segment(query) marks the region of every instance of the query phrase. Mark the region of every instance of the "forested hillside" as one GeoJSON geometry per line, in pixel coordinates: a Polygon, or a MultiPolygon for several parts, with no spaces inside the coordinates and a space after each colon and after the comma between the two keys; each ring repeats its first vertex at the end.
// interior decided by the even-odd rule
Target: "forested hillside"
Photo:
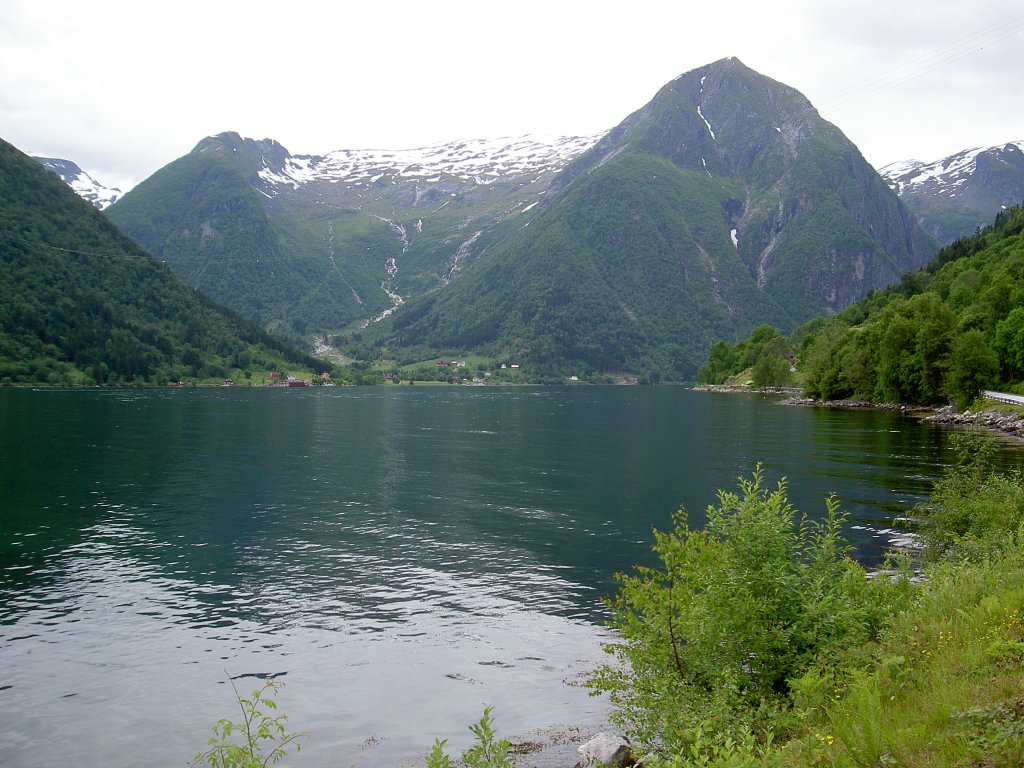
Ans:
{"type": "Polygon", "coordinates": [[[246,371],[297,368],[310,370],[324,365],[282,342],[191,289],[165,267],[117,230],[103,215],[42,166],[7,143],[0,143],[0,383],[37,382],[54,384],[168,382],[182,377],[209,378],[244,375],[246,371]]]}
{"type": "Polygon", "coordinates": [[[989,228],[944,248],[929,265],[904,277],[899,285],[875,293],[831,318],[818,318],[797,329],[787,340],[771,329],[759,328],[759,333],[738,344],[716,342],[699,376],[704,383],[720,383],[750,367],[774,372],[760,379],[759,384],[800,383],[808,396],[826,400],[849,398],[880,402],[932,405],[951,400],[963,405],[972,401],[983,388],[996,386],[1011,391],[1024,390],[1024,209],[1018,207],[1001,212],[989,228]],[[792,355],[798,372],[790,383],[788,366],[777,362],[792,355]]]}
{"type": "MultiPolygon", "coordinates": [[[[159,170],[111,206],[106,213],[128,236],[166,263],[191,286],[282,337],[300,340],[309,329],[322,329],[351,320],[351,287],[335,273],[326,254],[326,246],[319,249],[289,241],[282,230],[270,219],[252,182],[258,169],[255,164],[261,152],[285,151],[277,145],[261,147],[231,134],[204,140],[190,153],[159,170]]],[[[379,279],[374,273],[358,285],[375,285],[379,279]]]]}

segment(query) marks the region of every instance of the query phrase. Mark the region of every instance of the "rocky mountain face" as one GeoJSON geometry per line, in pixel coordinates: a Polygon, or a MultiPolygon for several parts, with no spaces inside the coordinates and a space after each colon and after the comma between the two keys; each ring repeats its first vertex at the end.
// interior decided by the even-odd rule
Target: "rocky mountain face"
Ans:
{"type": "Polygon", "coordinates": [[[386,318],[408,298],[446,285],[479,250],[482,236],[506,219],[524,214],[542,200],[549,183],[569,159],[594,143],[593,138],[524,138],[455,142],[410,150],[343,150],[320,156],[292,154],[275,140],[256,141],[229,132],[202,140],[190,154],[159,170],[108,211],[112,221],[201,290],[286,337],[319,334],[386,318]]]}
{"type": "Polygon", "coordinates": [[[69,160],[36,156],[34,159],[58,176],[83,198],[102,211],[122,196],[121,190],[106,186],[81,169],[77,164],[69,160]]]}
{"type": "Polygon", "coordinates": [[[980,227],[987,225],[999,211],[1024,202],[1024,140],[991,147],[969,149],[930,163],[914,160],[891,164],[880,169],[880,173],[919,219],[923,227],[943,245],[973,233],[980,227]]]}
{"type": "Polygon", "coordinates": [[[726,59],[687,73],[662,88],[650,103],[631,115],[570,164],[553,183],[539,213],[479,258],[461,281],[404,309],[394,320],[399,342],[435,347],[508,349],[523,359],[664,372],[689,378],[712,340],[736,336],[765,321],[787,328],[822,312],[835,311],[927,262],[937,245],[838,128],[824,121],[801,93],[754,72],[735,59],[726,59]]]}

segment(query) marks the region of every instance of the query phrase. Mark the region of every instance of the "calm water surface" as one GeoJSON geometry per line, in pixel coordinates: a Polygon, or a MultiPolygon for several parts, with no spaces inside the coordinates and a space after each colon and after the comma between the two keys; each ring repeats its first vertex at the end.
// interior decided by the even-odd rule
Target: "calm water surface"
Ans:
{"type": "Polygon", "coordinates": [[[561,724],[600,724],[605,706],[571,683],[593,666],[603,637],[599,597],[613,589],[612,574],[649,558],[650,531],[682,503],[698,525],[717,488],[730,488],[760,460],[770,480],[789,477],[791,498],[801,511],[817,514],[827,493],[836,492],[853,517],[848,532],[865,561],[876,561],[894,520],[922,498],[950,458],[949,432],[893,414],[785,407],[756,397],[715,395],[674,388],[378,388],[295,390],[0,391],[0,747],[4,766],[114,766],[182,765],[203,746],[215,719],[235,713],[229,677],[246,693],[268,674],[286,683],[279,699],[294,728],[311,733],[289,764],[308,766],[392,765],[422,758],[436,736],[449,737],[456,752],[469,741],[465,727],[493,703],[502,735],[521,735],[561,724]]]}

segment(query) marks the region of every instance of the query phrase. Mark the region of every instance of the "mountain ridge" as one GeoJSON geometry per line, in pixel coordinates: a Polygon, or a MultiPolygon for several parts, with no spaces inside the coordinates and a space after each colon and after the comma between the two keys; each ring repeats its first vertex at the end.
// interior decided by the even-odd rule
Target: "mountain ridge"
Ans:
{"type": "Polygon", "coordinates": [[[692,372],[711,338],[742,335],[759,317],[788,328],[822,311],[835,312],[874,288],[889,284],[924,263],[937,246],[839,128],[823,120],[804,95],[728,57],[683,74],[659,89],[652,99],[605,134],[541,142],[527,138],[454,142],[406,151],[341,150],[323,155],[293,155],[278,141],[245,139],[233,132],[205,138],[188,154],[160,170],[107,210],[111,219],[195,286],[280,334],[309,341],[329,335],[365,354],[485,347],[490,353],[573,359],[581,348],[571,337],[604,327],[618,352],[597,353],[603,341],[591,338],[582,357],[602,367],[692,372]],[[581,315],[561,316],[542,306],[546,296],[597,312],[589,330],[581,315]]]}
{"type": "Polygon", "coordinates": [[[889,164],[879,170],[880,174],[918,216],[925,228],[941,243],[948,244],[957,239],[971,234],[988,223],[997,212],[1024,202],[1024,141],[1012,141],[992,146],[965,149],[935,161],[908,160],[889,164]]]}
{"type": "Polygon", "coordinates": [[[397,310],[406,296],[448,284],[483,244],[482,235],[508,217],[522,214],[541,200],[547,184],[576,147],[590,143],[590,138],[559,137],[545,142],[531,136],[500,140],[464,140],[407,151],[340,150],[326,155],[293,155],[275,139],[253,140],[230,131],[202,139],[190,153],[159,170],[106,212],[131,236],[168,263],[193,286],[287,337],[295,338],[335,331],[354,323],[374,322],[397,310]],[[230,187],[230,199],[219,206],[247,212],[248,225],[263,232],[259,245],[243,232],[231,233],[228,221],[215,226],[219,212],[208,200],[222,197],[230,187]],[[274,293],[262,283],[273,279],[274,293]]]}
{"type": "Polygon", "coordinates": [[[0,140],[0,312],[0,380],[4,383],[30,382],[62,385],[148,383],[168,383],[184,377],[212,379],[251,374],[254,369],[277,370],[290,363],[305,369],[321,364],[186,286],[181,279],[126,236],[102,214],[38,162],[0,140]]]}

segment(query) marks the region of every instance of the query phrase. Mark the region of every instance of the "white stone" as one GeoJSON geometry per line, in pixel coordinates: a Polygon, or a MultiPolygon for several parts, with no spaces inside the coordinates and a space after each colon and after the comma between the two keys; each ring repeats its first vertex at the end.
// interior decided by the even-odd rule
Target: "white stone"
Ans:
{"type": "Polygon", "coordinates": [[[588,768],[592,766],[611,766],[615,768],[622,768],[632,763],[631,745],[625,737],[601,733],[579,747],[578,752],[582,768],[588,768]]]}

